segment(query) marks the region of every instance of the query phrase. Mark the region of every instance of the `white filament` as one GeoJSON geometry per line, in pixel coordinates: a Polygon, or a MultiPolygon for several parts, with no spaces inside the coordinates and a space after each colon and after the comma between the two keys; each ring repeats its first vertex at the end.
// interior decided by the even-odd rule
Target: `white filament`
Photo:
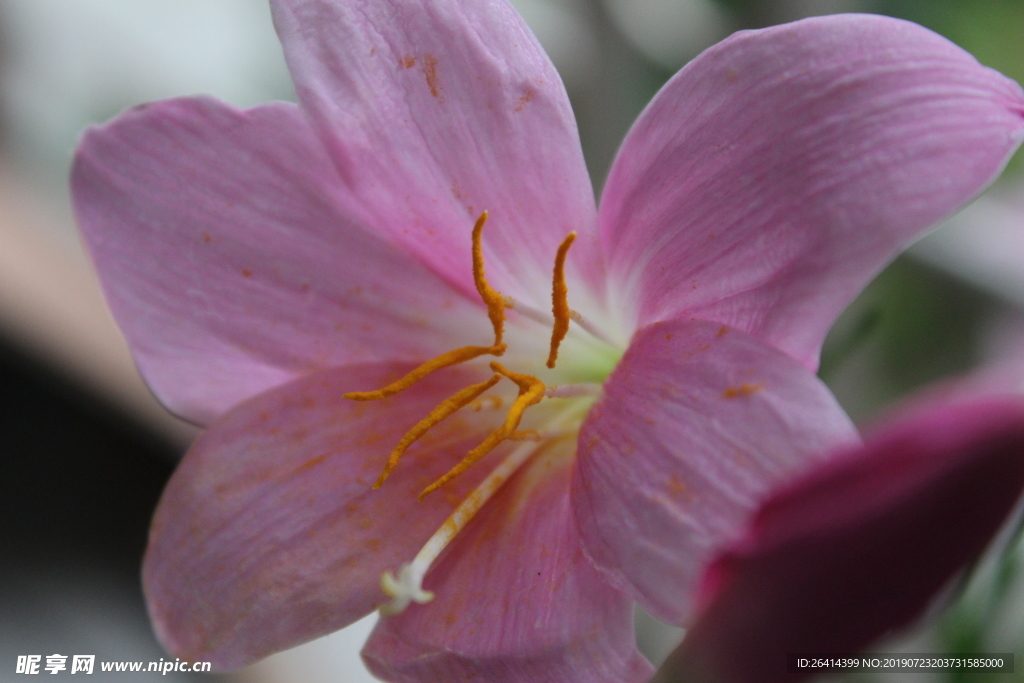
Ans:
{"type": "MultiPolygon", "coordinates": [[[[432,564],[447,546],[483,506],[544,443],[526,442],[516,448],[486,477],[482,483],[467,496],[421,549],[410,563],[404,564],[399,568],[397,578],[389,572],[383,574],[381,580],[382,590],[393,600],[380,608],[381,617],[402,613],[413,601],[422,604],[433,599],[434,593],[422,589],[422,580],[432,564]]],[[[562,433],[562,429],[572,416],[580,410],[576,406],[559,414],[545,426],[544,433],[562,433]]]]}

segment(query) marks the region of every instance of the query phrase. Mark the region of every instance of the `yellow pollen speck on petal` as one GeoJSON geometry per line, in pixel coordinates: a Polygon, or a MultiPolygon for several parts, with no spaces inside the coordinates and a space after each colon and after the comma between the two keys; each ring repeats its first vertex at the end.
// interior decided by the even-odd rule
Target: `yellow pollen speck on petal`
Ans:
{"type": "Polygon", "coordinates": [[[379,489],[397,465],[405,451],[416,441],[428,432],[431,428],[470,403],[477,399],[480,395],[494,386],[501,380],[501,374],[495,374],[492,378],[484,382],[472,385],[458,392],[438,405],[423,419],[407,432],[392,452],[384,469],[372,488],[379,489]]]}
{"type": "Polygon", "coordinates": [[[730,387],[725,390],[722,395],[722,398],[729,399],[733,399],[738,397],[749,396],[755,394],[763,389],[763,383],[743,383],[738,387],[730,387]]]}
{"type": "Polygon", "coordinates": [[[489,285],[485,275],[482,245],[482,232],[488,218],[488,212],[484,210],[476,221],[472,234],[472,249],[473,275],[476,288],[488,310],[488,316],[493,325],[495,336],[494,346],[499,346],[502,342],[504,329],[506,300],[504,296],[489,285]]]}
{"type": "Polygon", "coordinates": [[[501,356],[507,348],[505,344],[497,344],[490,347],[466,346],[451,350],[424,363],[401,378],[379,390],[364,392],[350,392],[343,395],[346,399],[362,401],[380,400],[405,390],[435,371],[471,360],[483,355],[501,356]]]}
{"type": "Polygon", "coordinates": [[[519,388],[519,395],[512,404],[503,424],[488,436],[485,441],[471,451],[447,473],[424,489],[419,496],[421,500],[427,495],[462,474],[516,431],[526,409],[542,400],[545,394],[545,385],[538,378],[508,370],[498,362],[491,362],[491,368],[495,372],[506,377],[516,383],[519,388]]]}
{"type": "Polygon", "coordinates": [[[576,239],[576,232],[571,232],[559,246],[556,256],[554,268],[552,294],[554,321],[547,367],[553,369],[556,363],[559,347],[568,331],[572,312],[568,305],[568,292],[565,280],[564,265],[568,251],[576,239]]]}

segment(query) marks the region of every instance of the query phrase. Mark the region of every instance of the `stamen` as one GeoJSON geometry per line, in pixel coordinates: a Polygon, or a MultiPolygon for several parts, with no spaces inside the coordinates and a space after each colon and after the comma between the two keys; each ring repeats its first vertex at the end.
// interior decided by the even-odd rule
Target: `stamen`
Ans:
{"type": "Polygon", "coordinates": [[[484,211],[476,221],[472,235],[472,255],[474,280],[476,288],[488,310],[488,316],[492,323],[495,335],[494,346],[502,344],[505,317],[504,310],[506,306],[506,299],[501,293],[493,289],[486,280],[482,244],[482,231],[488,217],[488,212],[484,211]]]}
{"type": "Polygon", "coordinates": [[[598,340],[602,341],[611,346],[618,346],[618,344],[614,339],[599,328],[592,324],[576,311],[570,309],[569,313],[569,317],[582,329],[598,340]]]}
{"type": "Polygon", "coordinates": [[[428,432],[431,428],[476,399],[483,393],[491,388],[501,380],[501,374],[495,374],[492,378],[484,382],[472,385],[463,389],[441,403],[404,435],[392,452],[383,471],[372,488],[379,489],[397,465],[401,457],[412,444],[428,432]]]}
{"type": "MultiPolygon", "coordinates": [[[[503,295],[506,302],[506,308],[513,309],[524,317],[544,326],[551,325],[553,318],[552,314],[519,301],[515,300],[508,296],[503,295]]],[[[597,339],[611,346],[620,345],[611,336],[591,323],[575,310],[569,309],[569,318],[574,322],[585,332],[597,339]]]]}
{"type": "Polygon", "coordinates": [[[567,253],[577,236],[577,232],[571,232],[559,246],[556,256],[554,268],[552,294],[554,322],[551,339],[549,357],[547,361],[547,367],[553,369],[556,363],[559,346],[568,331],[571,312],[568,305],[567,296],[568,292],[565,280],[564,266],[567,253]]]}
{"type": "Polygon", "coordinates": [[[490,366],[493,371],[506,377],[515,383],[519,388],[519,392],[520,396],[527,392],[534,390],[539,385],[541,388],[541,393],[543,393],[543,385],[537,377],[509,370],[499,363],[495,361],[490,363],[490,366]]]}
{"type": "Polygon", "coordinates": [[[546,327],[551,324],[552,318],[548,312],[531,306],[506,295],[502,295],[504,299],[506,308],[514,310],[522,316],[540,324],[546,327]]]}
{"type": "Polygon", "coordinates": [[[489,365],[493,371],[507,377],[519,386],[519,394],[510,408],[504,423],[487,437],[485,441],[471,451],[447,473],[423,490],[418,497],[421,499],[463,473],[507,438],[517,429],[524,413],[527,408],[537,403],[544,397],[545,385],[535,377],[510,371],[499,363],[493,362],[489,365]]]}
{"type": "MultiPolygon", "coordinates": [[[[380,608],[381,616],[387,616],[401,612],[412,602],[424,603],[433,598],[433,594],[422,589],[422,580],[432,564],[455,537],[513,474],[541,447],[541,443],[527,442],[514,449],[509,456],[496,467],[472,493],[465,498],[417,554],[411,563],[403,564],[399,571],[397,580],[388,572],[383,575],[381,582],[383,591],[393,598],[392,602],[380,608]]],[[[547,425],[546,431],[561,434],[565,425],[576,413],[576,409],[570,409],[559,415],[547,425]]]]}
{"type": "Polygon", "coordinates": [[[602,386],[597,383],[577,383],[548,387],[545,392],[545,396],[551,398],[568,398],[582,396],[600,396],[602,392],[602,386]]]}
{"type": "Polygon", "coordinates": [[[388,397],[408,388],[430,374],[440,369],[465,362],[484,355],[502,356],[507,347],[505,344],[497,344],[490,347],[468,346],[458,348],[447,352],[427,361],[398,380],[379,390],[364,392],[350,392],[343,395],[347,399],[362,401],[378,400],[388,397]]]}
{"type": "Polygon", "coordinates": [[[544,437],[538,430],[534,429],[528,430],[518,430],[514,431],[508,435],[507,440],[512,441],[541,441],[544,437]]]}

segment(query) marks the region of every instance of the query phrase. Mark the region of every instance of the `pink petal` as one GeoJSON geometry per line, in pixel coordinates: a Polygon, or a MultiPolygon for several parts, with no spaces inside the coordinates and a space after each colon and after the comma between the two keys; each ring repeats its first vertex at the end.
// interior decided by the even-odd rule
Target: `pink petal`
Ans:
{"type": "Polygon", "coordinates": [[[679,650],[671,658],[659,680],[768,683],[806,678],[786,671],[787,652],[858,652],[889,631],[909,624],[923,612],[937,593],[981,553],[1017,503],[1024,488],[1024,402],[1018,397],[997,397],[923,409],[874,435],[863,448],[848,452],[773,496],[759,511],[744,540],[718,557],[705,574],[704,611],[679,650]]]}
{"type": "Polygon", "coordinates": [[[569,263],[585,268],[596,283],[596,210],[571,107],[557,72],[521,18],[505,0],[359,0],[351,3],[328,0],[277,0],[272,3],[275,22],[296,87],[297,97],[322,137],[348,188],[366,202],[376,226],[417,253],[420,258],[472,291],[468,262],[472,223],[483,209],[491,212],[485,238],[489,277],[499,290],[543,308],[549,307],[551,270],[557,246],[571,230],[581,233],[569,263]]]}
{"type": "Polygon", "coordinates": [[[205,423],[243,399],[318,368],[350,362],[403,359],[421,361],[453,346],[453,329],[465,331],[455,345],[489,343],[491,335],[478,296],[468,299],[405,253],[374,235],[374,222],[358,208],[295,105],[277,103],[242,112],[206,97],[163,102],[130,110],[107,125],[89,130],[82,139],[71,175],[76,213],[115,315],[149,384],[166,407],[189,419],[205,423]]]}
{"type": "Polygon", "coordinates": [[[653,669],[635,649],[631,600],[606,584],[584,557],[572,521],[569,502],[572,444],[564,441],[548,446],[518,473],[460,534],[425,579],[424,587],[435,592],[436,598],[425,605],[413,605],[403,614],[381,620],[364,651],[364,658],[374,675],[399,683],[423,683],[471,680],[492,683],[625,683],[647,681],[653,669]]]}
{"type": "Polygon", "coordinates": [[[164,493],[154,519],[142,576],[150,613],[160,639],[170,652],[185,659],[213,661],[219,668],[235,668],[277,651],[344,627],[388,600],[379,587],[381,574],[411,559],[483,473],[477,467],[438,493],[418,503],[417,494],[483,440],[490,428],[469,414],[452,416],[412,447],[381,490],[371,489],[391,450],[405,432],[441,400],[474,380],[471,374],[458,368],[434,375],[402,394],[380,402],[359,403],[341,398],[342,392],[379,387],[409,367],[373,364],[323,371],[264,393],[231,410],[211,426],[183,460],[164,493]]]}
{"type": "Polygon", "coordinates": [[[634,126],[615,161],[602,197],[600,227],[613,284],[623,290],[619,305],[643,324],[680,316],[719,321],[750,333],[816,368],[821,341],[837,314],[890,258],[912,238],[978,194],[995,177],[1024,137],[1024,95],[1018,86],[941,37],[911,23],[870,15],[839,15],[737,34],[697,57],[665,86],[634,126]]]}
{"type": "Polygon", "coordinates": [[[573,486],[575,512],[586,551],[616,584],[631,591],[652,614],[666,621],[683,624],[690,609],[694,586],[705,563],[724,543],[735,539],[748,515],[772,487],[842,443],[856,441],[855,430],[828,390],[812,373],[790,357],[741,332],[707,321],[655,323],[640,330],[606,385],[604,398],[591,409],[579,435],[580,451],[573,486]]]}

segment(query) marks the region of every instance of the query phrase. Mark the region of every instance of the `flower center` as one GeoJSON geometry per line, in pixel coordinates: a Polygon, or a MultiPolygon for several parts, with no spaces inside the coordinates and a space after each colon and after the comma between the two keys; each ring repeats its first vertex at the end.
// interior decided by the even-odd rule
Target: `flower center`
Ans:
{"type": "MultiPolygon", "coordinates": [[[[440,403],[406,433],[394,448],[373,488],[379,489],[397,466],[404,453],[434,426],[466,406],[480,408],[488,401],[495,407],[502,405],[499,397],[480,397],[505,378],[515,384],[518,392],[503,421],[490,435],[445,474],[426,487],[419,495],[420,500],[462,474],[505,440],[522,441],[455,510],[410,563],[400,567],[397,578],[388,571],[381,577],[382,590],[394,599],[380,609],[382,616],[402,612],[411,602],[426,603],[434,596],[421,588],[421,582],[430,566],[448,544],[494,494],[534,453],[545,439],[562,434],[570,423],[579,424],[593,400],[600,392],[600,384],[587,382],[548,388],[538,377],[510,370],[496,360],[489,364],[493,374],[488,380],[466,387],[440,403]],[[519,426],[526,410],[546,398],[570,398],[568,407],[547,423],[542,433],[536,430],[518,431],[519,426]]],[[[505,309],[513,309],[530,319],[547,324],[551,319],[541,312],[519,303],[492,288],[486,279],[481,236],[488,217],[486,210],[477,219],[472,232],[472,261],[474,284],[485,306],[494,331],[494,343],[489,346],[465,346],[451,350],[425,362],[394,382],[376,391],[345,393],[345,398],[360,401],[379,400],[403,391],[435,371],[487,355],[501,357],[508,348],[504,341],[505,309]]],[[[553,269],[552,300],[553,324],[546,366],[555,369],[561,346],[573,322],[603,342],[608,340],[568,306],[568,290],[565,278],[565,260],[577,235],[574,231],[568,235],[558,248],[553,269]]]]}

